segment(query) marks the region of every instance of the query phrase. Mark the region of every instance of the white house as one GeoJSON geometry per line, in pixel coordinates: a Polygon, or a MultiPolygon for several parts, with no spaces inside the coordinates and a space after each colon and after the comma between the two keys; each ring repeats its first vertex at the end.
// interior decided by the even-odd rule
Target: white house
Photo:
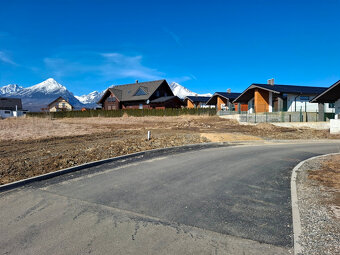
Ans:
{"type": "Polygon", "coordinates": [[[22,108],[22,104],[21,99],[17,98],[0,98],[0,118],[17,117],[21,116],[25,114],[26,114],[27,110],[23,110],[22,108]]]}

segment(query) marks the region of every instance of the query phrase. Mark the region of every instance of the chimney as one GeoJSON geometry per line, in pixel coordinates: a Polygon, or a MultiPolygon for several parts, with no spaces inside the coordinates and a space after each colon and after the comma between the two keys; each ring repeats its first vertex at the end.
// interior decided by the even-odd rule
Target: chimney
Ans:
{"type": "Polygon", "coordinates": [[[231,89],[229,87],[227,90],[227,93],[231,93],[231,89]]]}
{"type": "Polygon", "coordinates": [[[274,85],[274,78],[270,79],[268,79],[267,82],[269,85],[274,85]]]}
{"type": "Polygon", "coordinates": [[[138,80],[136,80],[136,83],[138,83],[138,80]]]}

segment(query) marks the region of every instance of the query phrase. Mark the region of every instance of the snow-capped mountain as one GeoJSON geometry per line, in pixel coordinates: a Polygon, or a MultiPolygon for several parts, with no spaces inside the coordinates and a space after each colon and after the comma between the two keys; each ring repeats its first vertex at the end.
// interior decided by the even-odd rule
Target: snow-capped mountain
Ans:
{"type": "Polygon", "coordinates": [[[18,92],[24,88],[20,86],[19,86],[16,84],[10,84],[5,86],[4,86],[0,88],[0,95],[10,94],[13,93],[18,92]]]}
{"type": "Polygon", "coordinates": [[[205,96],[210,97],[213,95],[209,93],[205,94],[198,94],[194,92],[193,92],[181,85],[175,82],[173,82],[169,85],[175,96],[179,96],[178,97],[183,99],[184,98],[187,96],[205,96]]]}
{"type": "MultiPolygon", "coordinates": [[[[93,108],[98,106],[97,103],[103,95],[106,90],[102,91],[103,92],[94,91],[86,95],[79,96],[75,96],[64,86],[60,84],[52,78],[50,78],[40,83],[26,88],[13,84],[7,85],[0,88],[0,97],[14,97],[21,98],[24,108],[30,111],[39,111],[43,108],[46,108],[49,103],[56,99],[60,96],[67,100],[77,109],[84,107],[93,108]]],[[[169,85],[175,95],[182,99],[188,96],[211,96],[211,94],[197,94],[177,83],[174,82],[169,85]]]]}
{"type": "Polygon", "coordinates": [[[30,111],[39,111],[43,108],[47,107],[47,105],[60,96],[64,98],[69,101],[71,105],[78,109],[84,106],[83,104],[78,101],[70,91],[69,91],[63,86],[51,78],[33,86],[25,88],[21,87],[15,87],[12,85],[8,85],[0,88],[0,91],[6,91],[0,96],[7,97],[14,97],[21,98],[24,108],[30,111]]]}
{"type": "Polygon", "coordinates": [[[77,96],[74,97],[77,98],[81,103],[86,104],[93,104],[98,102],[103,95],[105,91],[100,92],[96,91],[94,91],[87,95],[77,96]]]}

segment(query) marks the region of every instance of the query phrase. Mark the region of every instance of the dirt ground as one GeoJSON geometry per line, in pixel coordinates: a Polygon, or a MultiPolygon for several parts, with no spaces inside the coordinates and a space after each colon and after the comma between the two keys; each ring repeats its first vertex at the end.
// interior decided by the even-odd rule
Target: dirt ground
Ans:
{"type": "Polygon", "coordinates": [[[269,124],[259,124],[255,126],[239,125],[236,121],[206,116],[180,116],[178,117],[132,117],[110,118],[72,118],[58,119],[24,118],[0,120],[0,184],[3,184],[45,173],[73,166],[92,161],[140,151],[144,150],[213,141],[227,141],[285,139],[340,139],[340,136],[330,135],[327,130],[297,129],[277,127],[269,124]],[[152,137],[151,141],[146,140],[148,130],[151,130],[152,137]]]}
{"type": "Polygon", "coordinates": [[[319,170],[309,171],[309,178],[317,181],[323,186],[330,192],[334,193],[334,205],[338,207],[339,213],[340,211],[340,155],[335,155],[333,156],[329,156],[324,159],[321,163],[321,166],[319,170]]]}

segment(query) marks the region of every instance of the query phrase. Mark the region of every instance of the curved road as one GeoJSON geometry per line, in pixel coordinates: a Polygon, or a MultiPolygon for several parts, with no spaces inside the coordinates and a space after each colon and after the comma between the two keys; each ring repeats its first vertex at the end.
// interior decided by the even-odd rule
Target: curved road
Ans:
{"type": "Polygon", "coordinates": [[[180,153],[152,159],[117,165],[110,163],[82,171],[39,182],[0,194],[1,215],[0,220],[0,254],[203,254],[291,254],[293,245],[290,188],[291,169],[301,161],[313,156],[340,151],[340,143],[306,143],[304,144],[280,144],[248,146],[233,146],[180,153]]]}

